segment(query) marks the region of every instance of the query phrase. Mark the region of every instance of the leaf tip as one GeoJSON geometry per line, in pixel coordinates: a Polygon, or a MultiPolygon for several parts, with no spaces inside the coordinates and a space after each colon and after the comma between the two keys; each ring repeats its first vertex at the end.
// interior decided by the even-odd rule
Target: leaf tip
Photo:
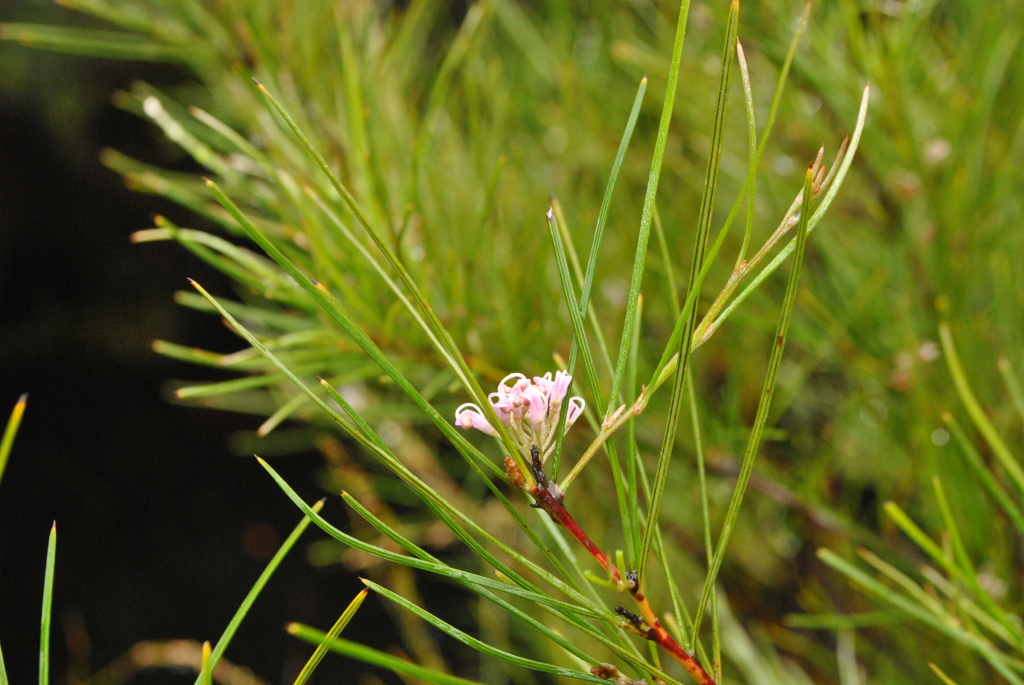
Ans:
{"type": "Polygon", "coordinates": [[[299,623],[295,622],[290,622],[285,625],[285,631],[292,635],[296,635],[299,631],[301,627],[299,623]]]}

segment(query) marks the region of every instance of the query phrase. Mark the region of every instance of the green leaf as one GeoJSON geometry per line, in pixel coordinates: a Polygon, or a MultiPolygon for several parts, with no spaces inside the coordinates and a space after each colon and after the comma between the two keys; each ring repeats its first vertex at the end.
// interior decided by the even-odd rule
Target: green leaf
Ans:
{"type": "MultiPolygon", "coordinates": [[[[434,337],[439,343],[437,350],[445,359],[452,371],[484,413],[490,424],[494,426],[507,450],[516,460],[529,481],[529,468],[519,453],[482,389],[463,358],[450,334],[437,317],[433,309],[391,247],[375,227],[352,195],[305,135],[287,111],[262,84],[257,84],[261,93],[285,122],[302,145],[325,174],[348,208],[367,232],[390,266],[398,275],[422,315],[434,337]]],[[[474,6],[469,14],[477,14],[481,11],[474,6]]],[[[281,263],[272,251],[267,251],[270,256],[281,263]]],[[[454,45],[446,59],[451,58],[455,50],[454,45]]]]}
{"type": "Polygon", "coordinates": [[[1024,470],[996,430],[975,396],[959,358],[949,326],[945,321],[938,326],[945,359],[958,393],[971,419],[1008,475],[1024,494],[1024,470]]]}
{"type": "Polygon", "coordinates": [[[4,431],[2,439],[0,439],[0,480],[1,482],[12,449],[14,441],[20,425],[26,407],[28,395],[22,394],[12,410],[4,431]]]}
{"type": "Polygon", "coordinates": [[[756,415],[735,487],[715,551],[715,555],[709,568],[695,616],[693,634],[695,639],[714,586],[753,468],[768,415],[793,311],[803,262],[810,215],[812,170],[808,167],[803,190],[803,201],[796,239],[796,250],[782,306],[782,312],[777,332],[774,338],[767,372],[756,415]]]}
{"type": "MultiPolygon", "coordinates": [[[[814,230],[830,207],[843,183],[852,163],[860,141],[867,115],[870,92],[870,83],[864,88],[855,129],[837,170],[833,167],[834,176],[830,181],[827,177],[823,185],[828,184],[828,189],[807,224],[808,233],[814,230]]],[[[731,313],[785,261],[796,248],[796,239],[794,238],[751,281],[744,289],[710,324],[710,330],[718,330],[731,313]]],[[[699,343],[701,329],[697,330],[699,343]]]]}
{"type": "Polygon", "coordinates": [[[996,479],[990,468],[985,464],[981,456],[966,436],[960,424],[950,413],[946,412],[942,415],[943,420],[949,428],[964,458],[995,501],[1006,514],[1022,537],[1024,534],[1024,515],[1019,507],[996,479]]]}
{"type": "Polygon", "coordinates": [[[1,23],[0,28],[0,40],[12,41],[30,47],[83,56],[141,61],[190,63],[199,56],[195,52],[207,53],[202,47],[193,46],[185,47],[171,46],[148,40],[130,33],[22,23],[1,23]]]}
{"type": "Polygon", "coordinates": [[[1003,377],[1006,386],[1014,406],[1022,420],[1024,420],[1024,390],[1011,364],[1007,358],[1003,357],[998,360],[998,367],[1003,377]]]}
{"type": "MultiPolygon", "coordinates": [[[[510,585],[503,582],[451,567],[439,562],[409,556],[390,551],[362,541],[337,529],[309,507],[266,461],[257,457],[260,463],[287,496],[326,533],[337,540],[357,549],[387,561],[434,573],[456,580],[464,577],[475,584],[495,590],[526,597],[538,603],[542,601],[552,605],[558,605],[561,601],[550,598],[534,589],[533,585],[527,583],[525,588],[515,584],[510,585]]],[[[589,610],[600,615],[603,610],[576,591],[547,572],[537,567],[530,569],[546,575],[545,580],[552,583],[578,603],[579,607],[573,607],[574,611],[585,613],[589,610]]],[[[518,577],[515,573],[512,578],[518,577]]]]}
{"type": "Polygon", "coordinates": [[[211,646],[209,641],[204,641],[201,650],[201,657],[200,668],[197,683],[200,685],[213,685],[213,665],[211,662],[211,646]]]}
{"type": "MultiPolygon", "coordinates": [[[[357,429],[335,411],[300,380],[257,339],[221,306],[219,302],[192,280],[193,285],[252,346],[257,349],[333,420],[375,456],[379,458],[416,491],[433,510],[452,528],[453,532],[490,563],[526,587],[534,588],[527,582],[468,537],[460,526],[452,526],[450,522],[458,520],[556,587],[570,596],[583,597],[577,590],[527,558],[509,545],[499,540],[462,512],[456,509],[412,473],[388,450],[381,448],[382,442],[371,439],[365,431],[357,429]]],[[[396,381],[408,387],[408,393],[431,412],[431,416],[449,437],[458,449],[465,441],[418,393],[367,338],[367,348],[375,351],[377,356],[394,372],[396,381]]],[[[463,455],[472,466],[476,466],[475,460],[464,451],[463,455]]],[[[316,285],[313,289],[324,296],[327,292],[316,285]]],[[[504,498],[503,503],[508,511],[515,511],[504,498]]],[[[366,335],[353,325],[353,332],[362,336],[366,335]]],[[[492,490],[497,492],[496,486],[485,478],[492,490]]],[[[528,529],[520,517],[516,521],[528,529]]],[[[330,305],[335,302],[332,298],[327,300],[330,305]]],[[[536,543],[540,545],[539,540],[534,536],[536,543]]]]}
{"type": "MultiPolygon", "coordinates": [[[[748,206],[746,226],[743,240],[734,269],[738,269],[744,262],[752,233],[756,194],[756,174],[760,156],[757,139],[756,120],[751,84],[745,55],[741,43],[737,39],[736,44],[737,59],[741,75],[748,126],[748,134],[749,160],[748,164],[747,189],[748,206]]],[[[784,79],[776,89],[777,94],[772,103],[773,111],[777,104],[777,99],[781,94],[784,79]]],[[[791,49],[782,72],[787,72],[795,50],[791,49]]],[[[806,23],[806,15],[799,26],[793,45],[797,44],[802,28],[806,23]]],[[[763,139],[767,141],[771,128],[766,128],[763,139]]],[[[806,7],[810,8],[811,2],[806,7]]]]}
{"type": "Polygon", "coordinates": [[[889,611],[873,611],[856,614],[788,614],[783,619],[783,624],[788,627],[799,629],[808,629],[837,630],[852,628],[861,628],[892,624],[903,619],[889,611]]]}
{"type": "MultiPolygon", "coordinates": [[[[270,579],[273,574],[312,521],[307,515],[298,524],[289,535],[264,569],[228,624],[224,632],[210,653],[208,675],[212,679],[212,672],[217,663],[224,653],[251,607],[270,579]]],[[[323,507],[325,500],[321,500],[309,508],[315,514],[323,507]]],[[[196,681],[196,685],[205,685],[202,671],[196,681]]]]}
{"type": "MultiPolygon", "coordinates": [[[[599,406],[604,403],[599,380],[591,351],[587,339],[582,317],[586,307],[576,300],[559,231],[553,210],[549,209],[547,219],[555,253],[561,283],[574,330],[574,341],[570,356],[569,374],[573,371],[572,364],[575,360],[572,353],[578,351],[582,354],[585,370],[589,383],[593,402],[599,406]]],[[[608,455],[620,514],[621,523],[624,529],[628,529],[628,518],[627,501],[622,473],[616,451],[612,443],[606,443],[606,451],[608,455]]],[[[562,404],[558,426],[564,427],[569,405],[567,401],[562,404]]],[[[631,538],[627,538],[631,562],[635,557],[635,552],[632,548],[631,538]]],[[[556,433],[556,440],[565,431],[559,429],[556,433]]],[[[575,468],[573,473],[579,473],[575,468]]]]}
{"type": "Polygon", "coordinates": [[[954,681],[941,670],[936,664],[929,662],[928,665],[931,670],[937,675],[944,685],[959,685],[954,681]]]}
{"type": "Polygon", "coordinates": [[[51,621],[57,533],[55,521],[49,535],[45,568],[42,604],[39,661],[39,685],[49,685],[51,621]]]}
{"type": "MultiPolygon", "coordinates": [[[[641,81],[612,167],[602,201],[589,255],[579,303],[581,315],[585,309],[593,312],[590,297],[594,276],[596,272],[597,257],[601,245],[614,190],[624,158],[634,131],[647,85],[647,79],[645,76],[641,81]]],[[[559,428],[556,434],[556,445],[552,458],[551,479],[557,481],[560,466],[565,419],[569,405],[565,405],[559,420],[559,428]]],[[[567,366],[568,372],[573,373],[580,342],[578,338],[574,337],[567,366]]],[[[600,333],[595,315],[592,320],[595,332],[600,333]]]]}
{"type": "Polygon", "coordinates": [[[319,644],[294,681],[293,685],[304,685],[322,660],[329,648],[326,643],[337,639],[341,632],[350,621],[363,602],[368,593],[368,589],[363,589],[355,597],[325,636],[323,641],[319,644]]]}
{"type": "Polygon", "coordinates": [[[933,485],[939,507],[952,547],[955,557],[963,578],[980,605],[992,616],[996,618],[1010,634],[1015,636],[1018,648],[1024,646],[1024,636],[1021,629],[993,599],[981,585],[978,579],[977,572],[966,550],[951,510],[941,482],[938,476],[933,476],[933,485]]]}
{"type": "Polygon", "coordinates": [[[366,586],[410,611],[449,636],[483,653],[510,663],[538,671],[571,678],[587,682],[593,682],[607,685],[606,681],[588,673],[561,667],[512,654],[491,646],[465,633],[397,594],[367,579],[362,579],[366,586]]]}
{"type": "Polygon", "coordinates": [[[334,652],[404,675],[437,685],[479,685],[478,683],[427,668],[362,645],[340,638],[328,638],[327,634],[304,625],[292,623],[285,628],[289,633],[309,643],[324,646],[334,652]]]}
{"type": "MultiPolygon", "coordinates": [[[[698,295],[698,276],[704,266],[707,238],[710,232],[718,180],[731,72],[739,13],[739,1],[734,0],[731,5],[728,19],[710,153],[705,177],[688,285],[689,291],[688,298],[695,302],[698,295]]],[[[647,584],[645,572],[659,518],[669,467],[675,444],[678,418],[681,411],[684,383],[691,349],[690,340],[697,322],[696,305],[691,308],[679,345],[677,367],[648,509],[648,519],[637,562],[640,587],[645,588],[647,584]]]]}
{"type": "Polygon", "coordinates": [[[954,641],[977,652],[998,672],[1008,681],[1014,685],[1024,685],[1023,681],[1011,670],[1004,655],[993,649],[989,643],[956,627],[953,621],[945,622],[913,602],[890,589],[840,557],[830,550],[820,549],[817,554],[819,559],[829,566],[838,571],[873,595],[907,615],[921,622],[954,641]]]}
{"type": "Polygon", "coordinates": [[[629,346],[632,338],[632,327],[636,319],[636,308],[641,287],[651,226],[671,119],[674,107],[689,9],[690,0],[682,0],[677,21],[665,95],[644,199],[627,303],[617,362],[616,371],[613,377],[608,410],[610,412],[618,397],[628,361],[629,346]]]}

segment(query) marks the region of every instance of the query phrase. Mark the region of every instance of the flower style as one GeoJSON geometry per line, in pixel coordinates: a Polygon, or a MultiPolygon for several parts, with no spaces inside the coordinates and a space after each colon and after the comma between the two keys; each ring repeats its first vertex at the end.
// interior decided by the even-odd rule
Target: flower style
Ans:
{"type": "MultiPolygon", "coordinates": [[[[489,395],[488,399],[502,424],[508,427],[512,440],[528,462],[531,457],[531,448],[535,445],[539,448],[541,461],[545,462],[554,447],[560,412],[572,378],[567,372],[557,371],[553,379],[550,371],[542,377],[530,379],[519,373],[510,374],[499,383],[497,391],[489,395]]],[[[456,424],[466,430],[474,428],[492,436],[498,435],[496,429],[488,422],[479,406],[472,403],[460,405],[455,414],[456,424]]],[[[581,397],[573,396],[568,399],[565,433],[585,409],[585,402],[581,397]]]]}

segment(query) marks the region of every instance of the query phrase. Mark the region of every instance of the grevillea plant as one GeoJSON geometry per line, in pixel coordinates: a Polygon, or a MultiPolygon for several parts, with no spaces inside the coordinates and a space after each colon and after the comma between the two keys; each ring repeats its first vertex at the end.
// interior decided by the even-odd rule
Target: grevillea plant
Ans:
{"type": "MultiPolygon", "coordinates": [[[[788,193],[792,199],[762,248],[748,255],[753,238],[757,173],[811,7],[797,21],[760,136],[750,76],[738,33],[739,2],[728,5],[707,154],[689,255],[685,299],[680,303],[657,204],[679,83],[690,3],[679,6],[636,232],[617,227],[615,237],[634,248],[617,348],[608,346],[592,293],[616,184],[644,103],[648,78],[640,81],[600,199],[588,254],[580,261],[561,205],[553,199],[545,217],[551,247],[533,247],[523,273],[512,273],[514,248],[483,250],[482,238],[509,239],[493,209],[503,161],[486,169],[456,141],[438,161],[430,153],[445,132],[445,104],[458,65],[480,41],[488,22],[497,21],[539,73],[556,71],[541,38],[514,3],[497,0],[472,5],[440,64],[422,115],[413,126],[404,92],[416,67],[403,60],[436,3],[416,3],[394,30],[327,4],[296,3],[269,20],[255,7],[157,3],[145,18],[128,4],[75,0],[76,5],[134,32],[116,34],[7,26],[2,35],[28,43],[93,54],[176,61],[193,69],[231,110],[260,133],[249,138],[203,109],[182,107],[145,84],[118,98],[119,105],[145,115],[204,168],[205,179],[153,169],[111,151],[105,160],[136,187],[173,198],[247,246],[158,217],[155,227],[134,234],[137,242],[176,240],[238,283],[242,302],[215,297],[199,284],[181,303],[218,314],[249,346],[225,356],[161,341],[157,351],[200,364],[247,372],[239,379],[178,389],[178,397],[218,397],[271,387],[280,392],[259,434],[265,435],[290,416],[329,422],[346,440],[390,470],[476,559],[474,568],[437,557],[425,542],[346,491],[341,495],[373,542],[339,529],[306,502],[262,459],[264,468],[306,517],[276,561],[311,521],[344,546],[400,567],[440,575],[517,621],[535,637],[530,654],[466,633],[385,584],[366,578],[371,589],[417,620],[466,645],[510,665],[589,682],[672,684],[686,677],[704,685],[723,682],[724,603],[716,584],[764,435],[797,296],[807,239],[829,210],[849,171],[865,124],[869,92],[865,87],[851,136],[839,141],[830,166],[823,147],[788,193]],[[754,419],[724,520],[713,534],[690,359],[692,351],[723,330],[728,317],[789,258],[791,262],[754,419]],[[684,404],[694,428],[706,567],[699,587],[684,586],[661,522],[684,404]],[[443,436],[515,531],[496,534],[479,505],[437,485],[449,476],[409,462],[376,420],[398,418],[403,411],[443,436]],[[731,90],[738,72],[747,127],[747,171],[725,220],[716,220],[731,90]],[[643,287],[652,231],[659,238],[669,294],[668,340],[656,343],[643,335],[643,287]],[[566,308],[569,325],[551,335],[573,341],[553,372],[533,377],[525,373],[541,353],[529,349],[531,310],[566,308]],[[288,65],[291,60],[317,65],[322,44],[303,40],[286,47],[274,40],[278,19],[322,32],[335,21],[327,43],[343,57],[343,79],[323,82],[288,65]],[[575,482],[587,470],[606,469],[619,532],[596,531],[581,512],[592,506],[575,482]],[[706,310],[700,294],[746,201],[746,224],[738,253],[727,260],[728,279],[706,310]],[[520,373],[495,373],[472,317],[487,314],[509,347],[499,356],[520,373]],[[666,385],[666,401],[658,405],[660,446],[649,467],[635,425],[666,385]],[[554,259],[558,288],[524,290],[537,280],[534,265],[554,259]],[[443,389],[465,400],[453,411],[434,399],[443,389]],[[659,359],[646,383],[638,385],[642,357],[659,359]],[[461,429],[473,429],[494,439],[497,448],[479,444],[461,429]],[[360,69],[389,76],[374,91],[360,69]],[[368,419],[365,388],[383,401],[368,419]],[[323,114],[327,103],[337,108],[344,125],[323,114]],[[585,431],[592,433],[588,446],[575,449],[585,431]],[[362,29],[359,53],[350,27],[362,29]],[[601,568],[594,574],[582,550],[601,568]]],[[[338,637],[366,595],[361,592],[329,634],[293,624],[289,631],[319,647],[299,680],[306,679],[326,648],[430,683],[468,682],[428,663],[429,648],[413,663],[338,637]]],[[[220,642],[207,650],[199,680],[207,681],[255,594],[251,594],[220,642]]],[[[543,207],[516,202],[524,226],[544,226],[543,207]]],[[[504,120],[495,97],[490,118],[471,134],[484,139],[504,120]]],[[[476,112],[468,75],[466,109],[476,112]]]]}

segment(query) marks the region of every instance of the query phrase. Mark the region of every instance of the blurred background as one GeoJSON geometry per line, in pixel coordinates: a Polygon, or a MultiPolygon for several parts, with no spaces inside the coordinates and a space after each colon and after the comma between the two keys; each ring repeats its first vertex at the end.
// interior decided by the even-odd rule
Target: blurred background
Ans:
{"type": "MultiPolygon", "coordinates": [[[[60,55],[0,40],[0,409],[29,392],[27,416],[0,489],[0,638],[12,683],[34,678],[39,597],[48,525],[58,521],[54,678],[78,683],[140,640],[215,639],[298,515],[249,455],[258,450],[308,501],[360,483],[447,559],[464,553],[447,538],[432,539],[423,510],[281,383],[202,395],[187,407],[172,397],[180,386],[239,377],[153,352],[154,339],[228,354],[245,346],[213,316],[174,303],[190,276],[215,294],[300,318],[312,362],[344,377],[368,398],[370,421],[430,456],[428,469],[498,529],[492,507],[436,433],[373,371],[348,365],[351,348],[297,297],[257,289],[169,241],[132,245],[129,235],[154,225],[154,215],[239,242],[196,177],[215,174],[233,197],[325,271],[384,349],[402,358],[447,415],[462,400],[369,269],[333,244],[322,249],[313,205],[292,189],[236,177],[248,168],[203,167],[144,105],[151,96],[182,121],[190,104],[212,111],[301,182],[322,182],[249,86],[250,73],[272,85],[397,241],[488,388],[510,370],[538,374],[552,368],[552,351],[567,356],[571,330],[541,217],[552,193],[558,196],[582,259],[636,86],[644,74],[651,80],[611,213],[594,298],[610,348],[617,348],[639,215],[664,88],[677,4],[652,0],[613,2],[205,3],[215,21],[185,10],[193,2],[118,2],[128,18],[170,47],[162,60],[114,60],[80,44],[60,55]],[[256,435],[270,415],[283,425],[264,440],[256,435]]],[[[941,519],[929,487],[933,474],[944,478],[968,550],[1011,608],[1022,602],[1021,545],[953,449],[941,412],[962,413],[938,343],[939,320],[948,318],[979,400],[1018,455],[1022,426],[996,361],[1024,370],[1024,282],[1021,163],[1024,153],[1024,17],[1016,3],[848,0],[814,7],[761,162],[752,250],[763,244],[799,188],[801,171],[823,144],[828,165],[855,121],[862,86],[872,81],[871,111],[856,161],[830,213],[814,233],[765,447],[720,581],[758,648],[785,655],[819,682],[853,683],[835,666],[835,631],[799,629],[787,615],[875,609],[814,556],[823,544],[848,555],[861,545],[911,570],[922,558],[884,515],[883,503],[896,500],[931,532],[941,519]]],[[[664,237],[653,236],[647,265],[641,379],[658,361],[685,278],[708,150],[727,5],[693,1],[658,207],[664,237]]],[[[770,277],[694,357],[716,522],[724,511],[756,405],[785,274],[770,277]]],[[[227,655],[269,683],[290,683],[310,650],[280,631],[285,620],[328,627],[360,586],[356,574],[376,569],[308,533],[260,597],[227,655]]],[[[924,682],[932,659],[966,682],[986,682],[991,673],[966,650],[949,650],[925,629],[893,629],[888,615],[859,631],[859,662],[877,682],[924,682]]],[[[739,35],[749,59],[759,131],[764,126],[781,65],[804,7],[788,0],[747,1],[741,9],[739,35]]],[[[692,435],[681,435],[664,516],[687,586],[700,585],[703,560],[692,435]]],[[[454,672],[497,683],[495,672],[432,632],[428,640],[370,599],[359,615],[358,640],[386,649],[401,643],[421,661],[439,652],[454,672]]],[[[732,206],[747,171],[746,123],[738,74],[733,75],[716,229],[732,206]]],[[[5,0],[0,20],[109,30],[102,21],[40,0],[5,0]]],[[[728,277],[746,218],[742,212],[700,300],[706,309],[728,277]]],[[[645,416],[637,437],[651,468],[663,426],[663,396],[645,416]]],[[[317,678],[374,683],[361,667],[329,658],[317,678]]],[[[499,623],[465,601],[446,607],[467,630],[499,623]]],[[[616,544],[614,507],[588,507],[589,523],[616,544]]],[[[579,486],[593,497],[608,496],[608,474],[591,466],[579,486]]],[[[416,575],[420,593],[442,606],[453,591],[416,575]]],[[[194,673],[148,670],[136,680],[185,683],[194,673]]],[[[344,508],[334,497],[327,518],[344,523],[344,508]]],[[[983,449],[998,479],[1006,476],[983,449]]]]}
{"type": "MultiPolygon", "coordinates": [[[[119,175],[99,164],[100,150],[109,146],[170,167],[182,164],[155,128],[111,104],[111,94],[140,78],[161,86],[187,81],[185,69],[115,60],[71,58],[0,42],[0,396],[6,407],[29,392],[29,408],[0,489],[0,638],[11,683],[36,678],[39,606],[46,534],[54,518],[58,524],[59,545],[54,620],[54,678],[67,683],[109,664],[139,640],[216,639],[269,558],[300,517],[253,460],[231,452],[226,445],[233,431],[256,428],[261,420],[234,413],[184,408],[168,402],[167,380],[210,377],[193,366],[162,357],[151,350],[153,339],[190,340],[229,350],[235,339],[215,319],[177,306],[171,296],[190,277],[224,288],[222,276],[171,244],[131,245],[129,233],[151,225],[153,213],[186,216],[175,204],[128,191],[119,175]],[[68,638],[76,649],[69,662],[68,638]]],[[[330,624],[361,586],[351,573],[311,569],[304,559],[302,541],[261,597],[229,657],[271,682],[291,680],[309,655],[281,629],[287,619],[330,624]]],[[[93,26],[99,23],[48,2],[13,0],[0,3],[0,21],[30,21],[93,26]]],[[[312,500],[324,494],[312,481],[319,456],[298,454],[280,467],[299,491],[312,500]]],[[[190,670],[143,672],[136,682],[191,682],[190,670]]],[[[383,623],[370,632],[388,645],[389,628],[383,623]]],[[[338,669],[328,661],[324,675],[338,669]]]]}

